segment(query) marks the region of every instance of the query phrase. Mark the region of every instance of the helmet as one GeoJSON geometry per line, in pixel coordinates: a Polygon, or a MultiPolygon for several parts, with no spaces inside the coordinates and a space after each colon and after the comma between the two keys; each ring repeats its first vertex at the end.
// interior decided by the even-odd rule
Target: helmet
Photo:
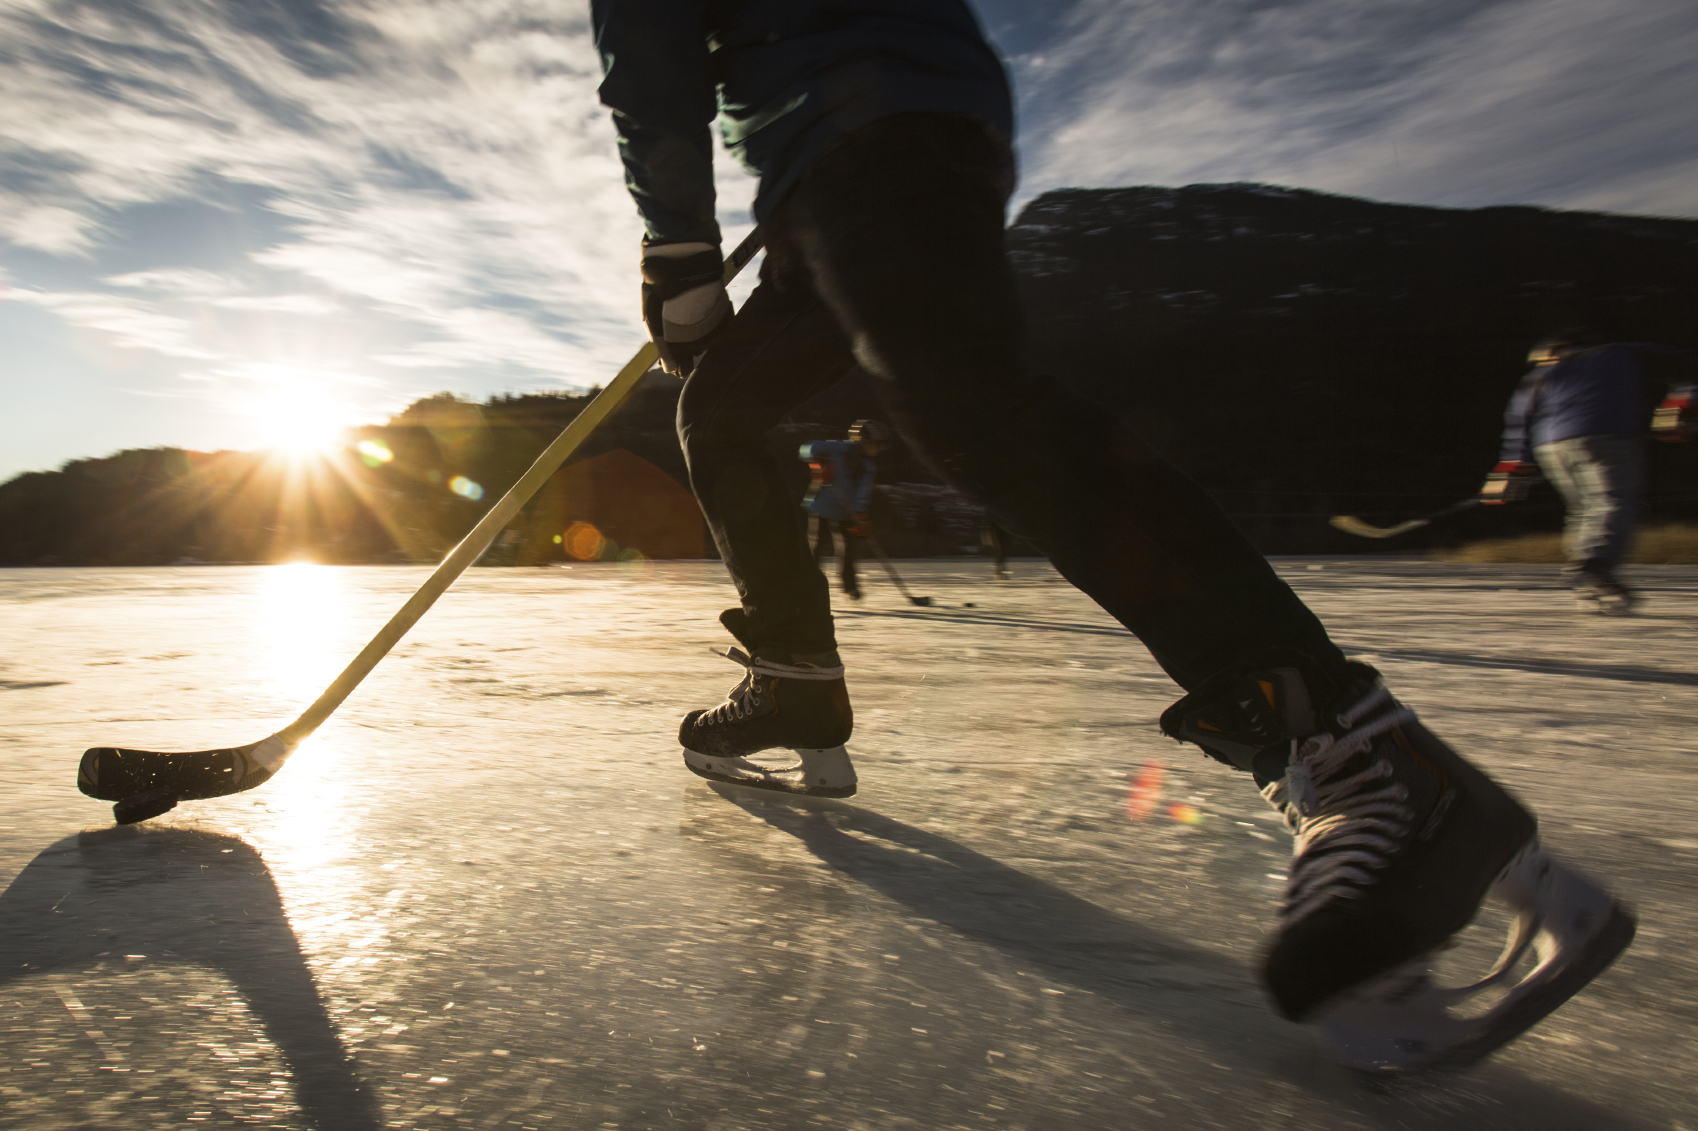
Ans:
{"type": "Polygon", "coordinates": [[[848,439],[852,442],[866,442],[888,444],[890,439],[890,429],[880,421],[868,419],[854,421],[848,431],[848,439]]]}
{"type": "Polygon", "coordinates": [[[1572,327],[1549,335],[1535,344],[1529,351],[1528,362],[1535,364],[1557,361],[1571,354],[1604,345],[1603,337],[1588,327],[1572,327]]]}

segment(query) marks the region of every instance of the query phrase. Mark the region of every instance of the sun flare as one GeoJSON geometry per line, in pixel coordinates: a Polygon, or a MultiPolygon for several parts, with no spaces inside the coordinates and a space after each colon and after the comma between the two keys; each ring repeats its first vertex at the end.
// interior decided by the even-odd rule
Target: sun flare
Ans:
{"type": "Polygon", "coordinates": [[[272,450],[293,455],[325,454],[342,444],[344,427],[334,413],[327,411],[325,406],[305,398],[275,398],[261,407],[258,417],[265,447],[272,450]]]}

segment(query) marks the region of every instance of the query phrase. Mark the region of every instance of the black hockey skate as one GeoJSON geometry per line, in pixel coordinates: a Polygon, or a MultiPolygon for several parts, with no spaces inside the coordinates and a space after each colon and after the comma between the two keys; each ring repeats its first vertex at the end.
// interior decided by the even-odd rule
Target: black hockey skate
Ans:
{"type": "Polygon", "coordinates": [[[1352,664],[1341,687],[1305,661],[1288,659],[1223,673],[1166,711],[1161,728],[1236,767],[1251,770],[1268,801],[1283,812],[1296,838],[1278,931],[1264,962],[1264,978],[1281,1012],[1290,1019],[1318,1023],[1344,1065],[1378,1075],[1468,1064],[1515,1037],[1583,988],[1630,943],[1635,919],[1600,888],[1539,850],[1534,818],[1505,791],[1424,728],[1365,665],[1352,664]],[[1456,988],[1439,987],[1430,976],[1429,958],[1469,922],[1488,895],[1507,903],[1517,919],[1502,958],[1480,983],[1456,988]],[[1476,1000],[1489,993],[1498,1000],[1481,1010],[1476,1000]]]}
{"type": "Polygon", "coordinates": [[[1618,616],[1630,614],[1638,600],[1637,595],[1612,576],[1583,574],[1576,579],[1574,590],[1578,609],[1582,612],[1618,616]]]}
{"type": "Polygon", "coordinates": [[[690,712],[681,723],[679,737],[687,767],[700,776],[721,782],[795,794],[839,798],[852,796],[857,790],[857,775],[843,745],[852,733],[852,715],[842,667],[836,652],[800,656],[767,648],[755,648],[753,657],[734,647],[723,653],[748,671],[724,702],[711,709],[690,712]],[[796,758],[761,758],[762,751],[790,749],[796,758]]]}

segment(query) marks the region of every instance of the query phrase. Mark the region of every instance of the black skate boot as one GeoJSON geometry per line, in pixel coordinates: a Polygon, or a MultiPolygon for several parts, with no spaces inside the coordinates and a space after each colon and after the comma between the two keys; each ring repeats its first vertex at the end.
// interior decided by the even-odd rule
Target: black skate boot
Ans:
{"type": "Polygon", "coordinates": [[[852,714],[838,653],[795,654],[759,646],[752,657],[733,647],[723,654],[749,670],[725,701],[714,708],[689,712],[680,725],[679,739],[687,767],[702,777],[726,783],[799,794],[840,798],[854,795],[858,778],[843,745],[852,733],[852,714]],[[778,748],[792,750],[797,757],[773,763],[754,756],[778,748]]]}
{"type": "Polygon", "coordinates": [[[1264,962],[1264,978],[1281,1012],[1289,1019],[1319,1023],[1343,1063],[1376,1074],[1470,1063],[1513,1038],[1574,995],[1628,945],[1635,920],[1603,891],[1539,850],[1534,818],[1505,791],[1425,729],[1364,664],[1350,664],[1342,682],[1330,680],[1306,660],[1286,658],[1221,674],[1173,706],[1161,718],[1164,733],[1198,744],[1217,759],[1253,772],[1266,799],[1283,813],[1296,838],[1278,930],[1264,962]],[[1484,982],[1456,989],[1438,988],[1428,976],[1427,958],[1470,921],[1488,893],[1509,903],[1519,918],[1508,949],[1484,982]],[[1485,1011],[1464,1016],[1451,1010],[1489,988],[1502,999],[1485,1011]],[[1538,958],[1535,970],[1512,985],[1512,971],[1530,951],[1538,958]]]}

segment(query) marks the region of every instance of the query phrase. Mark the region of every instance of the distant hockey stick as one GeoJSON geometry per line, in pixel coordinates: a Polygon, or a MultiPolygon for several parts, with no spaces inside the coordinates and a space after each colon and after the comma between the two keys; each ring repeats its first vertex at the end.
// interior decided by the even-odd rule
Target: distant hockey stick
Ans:
{"type": "Polygon", "coordinates": [[[930,606],[933,601],[930,597],[914,597],[905,586],[890,560],[876,539],[869,533],[865,537],[894,583],[899,590],[913,605],[925,607],[930,606]]]}
{"type": "Polygon", "coordinates": [[[1466,512],[1482,504],[1478,496],[1472,496],[1423,516],[1401,522],[1388,527],[1376,527],[1355,516],[1343,515],[1332,517],[1329,521],[1331,526],[1350,534],[1371,539],[1387,539],[1426,526],[1435,521],[1466,512]]]}
{"type": "MultiPolygon", "coordinates": [[[[314,703],[289,725],[262,740],[241,747],[174,753],[114,748],[91,748],[84,753],[78,770],[78,788],[88,796],[114,802],[114,820],[120,824],[135,823],[166,812],[182,800],[203,799],[237,793],[263,784],[279,770],[287,757],[331,715],[467,567],[476,561],[522,506],[607,418],[626,402],[658,358],[655,345],[647,342],[616,376],[544,450],[529,469],[441,562],[432,574],[314,703]]],[[[725,263],[724,280],[730,282],[762,246],[759,228],[734,248],[725,263]]]]}

